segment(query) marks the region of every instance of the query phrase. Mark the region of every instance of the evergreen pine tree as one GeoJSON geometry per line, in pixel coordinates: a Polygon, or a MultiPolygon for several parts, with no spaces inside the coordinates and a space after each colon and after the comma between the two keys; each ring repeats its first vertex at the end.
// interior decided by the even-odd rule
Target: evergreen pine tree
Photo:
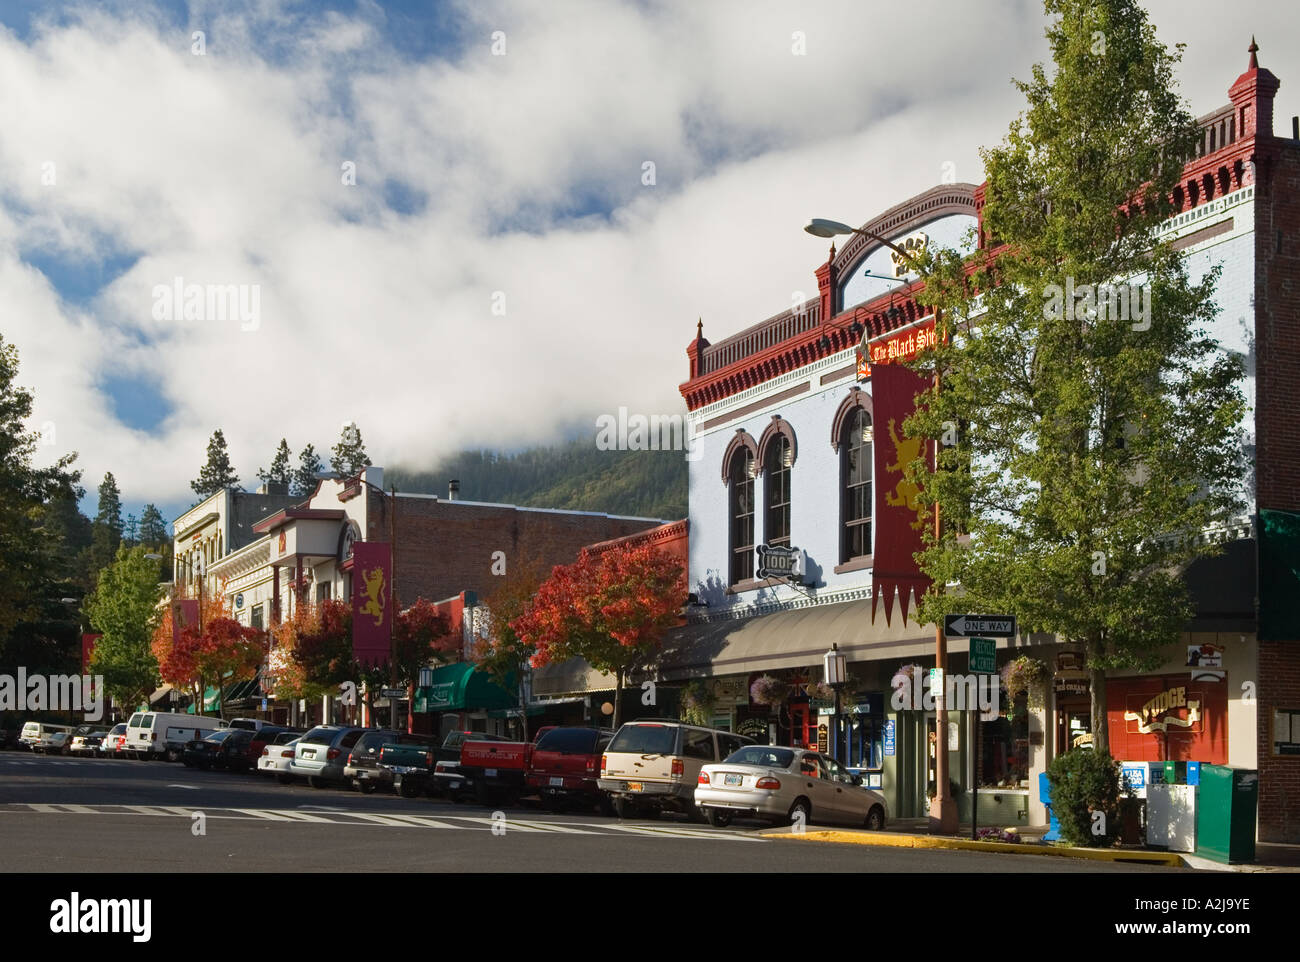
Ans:
{"type": "Polygon", "coordinates": [[[97,572],[113,562],[122,539],[123,533],[120,492],[112,472],[107,472],[98,489],[98,510],[92,525],[91,562],[93,570],[97,572]]]}
{"type": "Polygon", "coordinates": [[[166,529],[166,523],[159,509],[154,504],[150,503],[144,506],[139,526],[139,543],[149,547],[157,547],[165,545],[170,541],[166,529]]]}
{"type": "Polygon", "coordinates": [[[291,495],[298,497],[307,497],[315,491],[319,476],[323,469],[323,465],[312,444],[308,444],[299,455],[299,465],[292,475],[292,486],[291,495]]]}
{"type": "Polygon", "coordinates": [[[192,489],[202,500],[223,489],[230,488],[242,490],[238,483],[238,477],[229,460],[226,441],[221,430],[217,428],[208,443],[207,462],[201,470],[199,478],[191,483],[192,489]]]}
{"type": "Polygon", "coordinates": [[[257,475],[264,482],[271,484],[283,484],[287,486],[292,482],[294,474],[290,464],[291,458],[291,452],[286,440],[282,438],[268,470],[259,469],[257,475]]]}
{"type": "Polygon", "coordinates": [[[371,463],[365,451],[360,432],[355,422],[349,422],[343,426],[339,442],[332,448],[331,466],[333,471],[343,477],[351,477],[358,474],[365,467],[371,463]]]}

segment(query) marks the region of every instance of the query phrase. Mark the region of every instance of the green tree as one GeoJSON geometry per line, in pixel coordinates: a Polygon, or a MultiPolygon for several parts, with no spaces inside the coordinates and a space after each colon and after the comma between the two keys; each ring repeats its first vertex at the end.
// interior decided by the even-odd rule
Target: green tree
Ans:
{"type": "Polygon", "coordinates": [[[219,491],[229,488],[241,490],[238,481],[238,477],[230,462],[226,442],[222,430],[216,429],[207,446],[207,462],[201,470],[199,478],[191,483],[191,487],[201,501],[219,491]]]}
{"type": "Polygon", "coordinates": [[[319,475],[323,472],[323,465],[319,456],[314,449],[314,445],[309,444],[300,452],[298,468],[293,473],[291,494],[298,497],[309,497],[317,487],[319,475]]]}
{"type": "Polygon", "coordinates": [[[473,653],[478,669],[488,672],[500,688],[510,692],[512,685],[518,691],[524,742],[530,740],[526,707],[526,688],[523,682],[537,648],[521,637],[512,624],[528,610],[543,580],[537,566],[520,562],[504,577],[504,583],[485,600],[484,609],[487,613],[487,635],[476,645],[473,653]]]}
{"type": "Polygon", "coordinates": [[[351,477],[356,475],[371,462],[365,451],[360,431],[355,422],[349,422],[343,426],[339,442],[333,447],[330,462],[332,470],[342,477],[351,477]]]}
{"type": "Polygon", "coordinates": [[[96,589],[86,600],[84,609],[93,630],[102,633],[91,660],[91,673],[104,675],[106,690],[118,705],[133,707],[154,690],[158,679],[158,665],[151,648],[151,637],[155,626],[162,613],[158,605],[161,595],[159,563],[146,557],[145,546],[123,547],[118,550],[115,561],[100,572],[96,589]]]}
{"type": "Polygon", "coordinates": [[[259,478],[266,483],[289,485],[293,479],[293,471],[291,467],[291,452],[286,440],[282,438],[275,454],[270,468],[265,470],[259,469],[257,473],[259,478]]]}
{"type": "Polygon", "coordinates": [[[154,503],[148,503],[143,508],[139,526],[139,540],[142,545],[155,548],[170,544],[170,538],[166,530],[167,524],[160,511],[154,503]]]}
{"type": "MultiPolygon", "coordinates": [[[[939,311],[940,344],[911,365],[940,379],[904,427],[910,437],[957,439],[939,452],[940,471],[929,476],[921,459],[909,466],[909,478],[923,485],[922,510],[938,502],[946,525],[938,539],[927,528],[920,562],[936,586],[960,582],[962,610],[1007,610],[1018,614],[1022,631],[1050,632],[1083,646],[1091,676],[1093,730],[1097,752],[1108,752],[1105,672],[1116,667],[1149,671],[1161,661],[1160,650],[1176,642],[1192,611],[1179,570],[1193,558],[1218,550],[1193,538],[1214,520],[1241,507],[1243,482],[1241,360],[1221,350],[1203,327],[1214,318],[1217,271],[1192,284],[1179,254],[1155,232],[1171,213],[1171,196],[1197,136],[1196,124],[1173,90],[1173,69],[1182,54],[1163,47],[1133,0],[1046,0],[1054,71],[1035,65],[1031,80],[1017,84],[1029,103],[1001,145],[983,152],[988,178],[983,227],[992,241],[966,263],[954,251],[933,252],[923,266],[926,302],[939,311]]],[[[952,597],[932,588],[921,603],[921,619],[934,622],[953,607],[952,597]]]]}
{"type": "Polygon", "coordinates": [[[71,470],[76,454],[59,457],[51,467],[40,469],[32,464],[41,436],[25,426],[33,407],[33,394],[16,384],[19,362],[17,348],[0,338],[0,648],[6,645],[13,628],[28,619],[43,616],[54,585],[67,575],[67,542],[46,535],[60,525],[57,515],[79,496],[80,471],[71,470]]]}
{"type": "Polygon", "coordinates": [[[112,563],[122,539],[124,527],[121,512],[120,492],[113,474],[109,471],[104,477],[98,489],[98,504],[97,513],[92,525],[91,561],[94,573],[112,563]]]}

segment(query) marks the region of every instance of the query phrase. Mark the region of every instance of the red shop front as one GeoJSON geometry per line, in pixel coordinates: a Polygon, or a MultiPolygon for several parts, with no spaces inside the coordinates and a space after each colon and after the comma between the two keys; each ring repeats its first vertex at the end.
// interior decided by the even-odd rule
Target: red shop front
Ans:
{"type": "Polygon", "coordinates": [[[1226,764],[1228,757],[1228,691],[1226,678],[1216,681],[1191,681],[1189,673],[1116,679],[1107,681],[1107,710],[1111,755],[1129,761],[1192,760],[1215,764],[1226,764]]]}

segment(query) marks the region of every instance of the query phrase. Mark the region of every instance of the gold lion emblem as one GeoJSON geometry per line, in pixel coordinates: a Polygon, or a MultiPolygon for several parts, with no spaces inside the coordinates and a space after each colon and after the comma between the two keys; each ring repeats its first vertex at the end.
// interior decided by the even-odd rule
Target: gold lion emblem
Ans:
{"type": "Polygon", "coordinates": [[[383,568],[376,567],[363,572],[364,589],[367,600],[362,607],[362,613],[373,616],[377,627],[383,624],[385,604],[385,585],[383,568]]]}
{"type": "MultiPolygon", "coordinates": [[[[888,430],[896,451],[896,462],[886,464],[886,470],[891,473],[902,475],[905,465],[917,459],[921,452],[922,439],[900,439],[896,432],[895,419],[889,419],[888,430]]],[[[895,507],[905,507],[913,511],[917,510],[920,488],[905,477],[900,478],[893,490],[886,493],[886,500],[889,505],[895,507]]]]}

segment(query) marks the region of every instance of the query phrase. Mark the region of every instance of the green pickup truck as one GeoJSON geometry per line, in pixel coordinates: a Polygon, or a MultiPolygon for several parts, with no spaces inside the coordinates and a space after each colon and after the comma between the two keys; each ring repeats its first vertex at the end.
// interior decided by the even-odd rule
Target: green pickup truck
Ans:
{"type": "Polygon", "coordinates": [[[461,746],[467,741],[506,741],[504,737],[469,731],[453,731],[446,736],[441,747],[435,748],[412,744],[383,744],[379,750],[378,764],[392,772],[394,790],[404,797],[450,794],[456,801],[467,782],[460,774],[461,746]]]}

